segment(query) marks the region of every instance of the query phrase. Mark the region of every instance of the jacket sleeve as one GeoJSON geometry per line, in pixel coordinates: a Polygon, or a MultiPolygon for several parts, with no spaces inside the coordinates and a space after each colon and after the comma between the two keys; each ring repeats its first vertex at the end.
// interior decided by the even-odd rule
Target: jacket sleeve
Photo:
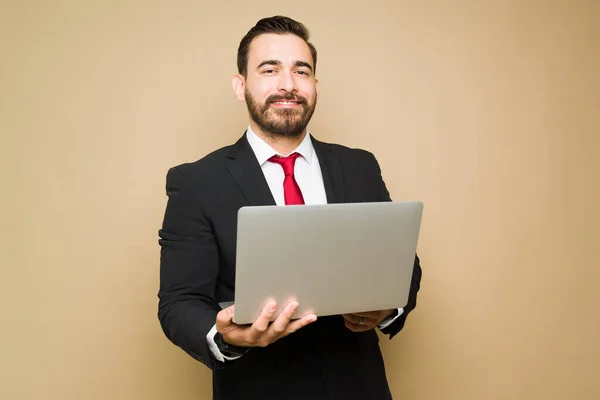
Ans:
{"type": "MultiPolygon", "coordinates": [[[[403,329],[407,318],[411,311],[415,309],[417,301],[417,295],[420,288],[420,284],[422,275],[422,271],[419,256],[415,254],[415,258],[410,290],[407,304],[404,308],[403,314],[383,329],[381,330],[383,334],[388,334],[391,339],[403,329]]],[[[376,173],[376,178],[378,181],[379,194],[378,199],[380,201],[392,201],[382,176],[380,167],[374,155],[372,155],[375,165],[376,173]]]]}
{"type": "Polygon", "coordinates": [[[169,170],[166,181],[166,191],[168,198],[162,227],[159,231],[160,257],[160,278],[158,316],[163,331],[169,340],[197,360],[212,369],[215,365],[215,360],[209,349],[206,336],[215,323],[217,313],[220,309],[215,300],[215,290],[219,263],[217,246],[212,228],[202,211],[200,202],[195,197],[182,172],[177,167],[169,170]]]}

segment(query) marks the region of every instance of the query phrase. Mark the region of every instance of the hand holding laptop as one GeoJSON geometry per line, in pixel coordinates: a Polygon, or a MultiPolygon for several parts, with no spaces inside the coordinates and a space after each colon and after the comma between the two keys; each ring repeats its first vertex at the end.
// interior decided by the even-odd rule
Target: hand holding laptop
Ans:
{"type": "MultiPolygon", "coordinates": [[[[290,320],[300,305],[296,302],[289,303],[272,323],[270,321],[277,309],[277,303],[271,300],[263,309],[260,316],[252,325],[240,325],[233,323],[234,305],[224,309],[217,314],[216,325],[217,331],[222,335],[225,342],[231,345],[242,347],[265,347],[278,340],[316,321],[317,317],[313,313],[292,321],[290,320]]],[[[363,332],[374,328],[383,320],[393,314],[395,310],[382,310],[352,314],[344,314],[345,326],[353,332],[363,332]]]]}
{"type": "Polygon", "coordinates": [[[367,331],[376,327],[385,319],[393,315],[398,309],[392,309],[390,310],[384,310],[351,314],[345,314],[341,316],[343,316],[346,328],[347,328],[354,332],[362,332],[367,331]]]}
{"type": "Polygon", "coordinates": [[[288,304],[275,320],[271,323],[270,321],[277,309],[277,303],[271,300],[263,309],[260,315],[252,325],[238,325],[233,322],[234,310],[234,306],[227,307],[219,312],[216,319],[216,329],[223,337],[223,341],[231,345],[242,347],[265,347],[281,338],[286,336],[311,323],[316,321],[317,317],[313,314],[308,314],[291,322],[291,318],[298,309],[299,305],[296,301],[288,304]]]}

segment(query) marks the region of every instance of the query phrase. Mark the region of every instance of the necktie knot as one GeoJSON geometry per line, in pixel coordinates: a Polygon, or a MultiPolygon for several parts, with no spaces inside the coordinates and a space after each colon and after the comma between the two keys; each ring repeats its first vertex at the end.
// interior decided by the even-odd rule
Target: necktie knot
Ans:
{"type": "Polygon", "coordinates": [[[295,159],[301,155],[298,153],[294,153],[286,157],[274,156],[269,159],[269,161],[280,164],[282,166],[285,176],[293,176],[294,172],[295,159]]]}

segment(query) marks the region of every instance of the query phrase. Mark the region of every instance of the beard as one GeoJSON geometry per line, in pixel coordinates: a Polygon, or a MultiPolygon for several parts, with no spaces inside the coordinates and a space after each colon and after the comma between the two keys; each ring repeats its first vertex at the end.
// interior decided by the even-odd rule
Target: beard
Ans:
{"type": "Polygon", "coordinates": [[[271,95],[265,100],[264,104],[260,104],[254,99],[247,89],[245,95],[247,107],[251,118],[261,129],[264,133],[273,137],[286,138],[295,138],[301,136],[313,115],[316,105],[315,98],[311,104],[306,98],[292,94],[282,95],[271,95]],[[286,108],[278,109],[272,105],[273,102],[285,100],[299,102],[300,107],[294,108],[286,108]]]}

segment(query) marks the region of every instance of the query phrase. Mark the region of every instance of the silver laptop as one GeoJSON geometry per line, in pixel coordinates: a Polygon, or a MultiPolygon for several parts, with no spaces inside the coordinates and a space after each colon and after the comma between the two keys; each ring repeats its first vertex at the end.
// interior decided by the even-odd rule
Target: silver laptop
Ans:
{"type": "MultiPolygon", "coordinates": [[[[251,206],[240,208],[238,215],[234,323],[249,324],[256,320],[269,300],[277,300],[278,308],[273,318],[274,320],[290,301],[298,301],[300,306],[293,318],[299,318],[309,312],[321,316],[399,308],[407,304],[417,246],[423,208],[422,202],[377,202],[316,205],[280,206],[251,206]]],[[[232,304],[222,303],[222,308],[232,304]]]]}

